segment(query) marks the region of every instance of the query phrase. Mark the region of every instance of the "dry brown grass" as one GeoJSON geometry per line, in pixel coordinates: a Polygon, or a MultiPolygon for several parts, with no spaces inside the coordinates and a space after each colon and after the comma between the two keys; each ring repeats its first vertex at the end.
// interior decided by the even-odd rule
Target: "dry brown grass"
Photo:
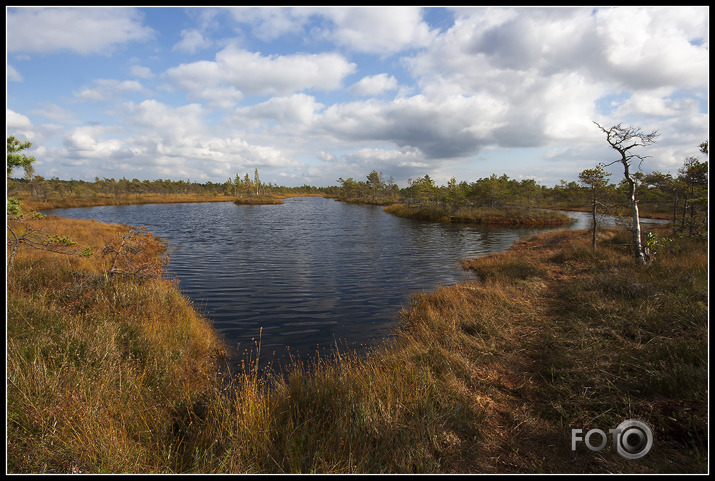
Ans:
{"type": "MultiPolygon", "coordinates": [[[[707,245],[686,239],[672,239],[646,268],[634,265],[626,233],[602,231],[597,252],[591,252],[589,231],[562,231],[529,238],[505,252],[463,262],[480,280],[417,295],[403,311],[394,337],[365,354],[345,353],[307,365],[289,365],[284,376],[248,369],[230,376],[217,373],[215,359],[221,348],[214,332],[168,280],[103,279],[77,273],[101,273],[106,267],[89,260],[26,252],[18,262],[8,294],[8,470],[12,472],[369,473],[668,473],[707,471],[707,245]],[[653,451],[637,461],[623,459],[609,447],[597,454],[582,447],[571,452],[570,429],[611,429],[627,418],[641,418],[655,430],[653,451]]],[[[73,235],[76,240],[98,246],[122,231],[121,227],[49,218],[51,227],[73,235]]]]}
{"type": "MultiPolygon", "coordinates": [[[[90,196],[64,195],[65,196],[53,195],[44,200],[32,196],[27,193],[22,192],[14,195],[20,202],[23,212],[40,211],[45,211],[56,208],[87,207],[109,205],[125,205],[171,203],[218,202],[227,202],[240,201],[247,204],[251,203],[251,197],[243,198],[220,194],[98,194],[90,196]]],[[[324,194],[276,193],[269,196],[264,196],[258,199],[265,201],[257,203],[272,203],[281,204],[280,199],[295,197],[324,197],[324,194]]]]}
{"type": "Polygon", "coordinates": [[[681,238],[678,253],[664,251],[648,268],[637,268],[630,256],[627,235],[616,231],[603,232],[596,254],[589,249],[584,232],[566,231],[542,235],[519,244],[508,252],[465,262],[466,267],[474,269],[487,286],[498,285],[500,290],[505,282],[521,291],[510,294],[527,303],[524,315],[499,316],[510,320],[508,343],[500,347],[500,363],[487,369],[487,377],[506,373],[508,381],[496,380],[506,387],[494,401],[495,411],[491,427],[484,430],[489,461],[480,465],[478,471],[539,472],[706,472],[707,424],[707,252],[704,245],[681,238]],[[642,419],[652,427],[656,441],[652,453],[637,461],[623,459],[609,449],[596,453],[582,449],[570,451],[570,430],[600,428],[606,431],[628,418],[642,419]]]}
{"type": "Polygon", "coordinates": [[[495,225],[535,225],[542,226],[551,225],[556,226],[569,224],[571,220],[567,215],[558,212],[539,209],[520,208],[511,206],[493,207],[465,207],[454,210],[442,205],[427,205],[419,207],[396,203],[385,207],[385,212],[398,216],[418,220],[424,220],[448,223],[471,223],[495,225]]]}
{"type": "MultiPolygon", "coordinates": [[[[105,276],[108,261],[97,254],[89,258],[65,256],[34,249],[20,249],[8,283],[7,357],[8,472],[162,472],[171,466],[172,423],[181,407],[212,386],[216,362],[223,348],[213,329],[178,291],[174,282],[164,279],[109,278],[105,276]]],[[[79,244],[94,247],[96,252],[123,234],[127,228],[88,221],[70,220],[52,216],[32,222],[51,232],[69,236],[79,244]]]]}
{"type": "Polygon", "coordinates": [[[26,193],[19,193],[14,196],[20,201],[23,212],[38,211],[45,211],[50,209],[59,208],[87,207],[109,205],[125,205],[171,203],[214,202],[224,202],[233,201],[236,197],[223,195],[177,194],[100,194],[89,196],[66,195],[62,196],[55,195],[44,200],[33,197],[26,193]]]}

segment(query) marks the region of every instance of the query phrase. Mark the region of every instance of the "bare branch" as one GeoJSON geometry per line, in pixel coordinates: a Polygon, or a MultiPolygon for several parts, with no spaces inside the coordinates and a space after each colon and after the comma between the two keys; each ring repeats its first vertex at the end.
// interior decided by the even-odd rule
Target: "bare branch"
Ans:
{"type": "Polygon", "coordinates": [[[161,277],[164,264],[168,263],[168,255],[161,259],[157,255],[163,250],[146,227],[131,227],[129,231],[121,237],[118,244],[106,245],[102,251],[103,256],[112,256],[111,264],[107,272],[108,276],[121,275],[142,278],[154,278],[161,277]]]}
{"type": "MultiPolygon", "coordinates": [[[[10,273],[13,267],[16,254],[22,245],[35,249],[71,256],[88,257],[92,255],[92,248],[86,247],[76,247],[76,243],[65,236],[51,235],[42,230],[29,227],[27,227],[23,233],[19,235],[18,225],[13,228],[12,225],[29,219],[23,217],[9,218],[6,227],[11,236],[8,239],[10,254],[7,260],[7,272],[10,273]]],[[[43,218],[40,215],[33,218],[43,218]]]]}

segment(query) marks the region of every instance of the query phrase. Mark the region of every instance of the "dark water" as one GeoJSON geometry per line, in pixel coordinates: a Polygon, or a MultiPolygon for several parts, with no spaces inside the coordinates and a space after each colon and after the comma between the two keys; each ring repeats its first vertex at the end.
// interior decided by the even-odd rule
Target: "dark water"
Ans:
{"type": "MultiPolygon", "coordinates": [[[[168,241],[171,261],[166,270],[180,280],[181,289],[212,322],[227,344],[239,353],[253,348],[261,335],[261,361],[280,363],[285,356],[287,347],[298,357],[306,358],[336,346],[350,348],[368,345],[388,334],[396,319],[400,307],[408,304],[411,294],[470,278],[470,274],[459,267],[459,260],[507,249],[518,239],[545,229],[441,224],[403,219],[384,213],[381,207],[349,204],[321,198],[305,197],[286,200],[284,205],[240,206],[230,203],[165,204],[56,209],[52,214],[75,218],[90,218],[106,222],[148,227],[153,234],[168,241]]],[[[572,228],[588,227],[588,214],[568,213],[579,220],[572,228]]]]}

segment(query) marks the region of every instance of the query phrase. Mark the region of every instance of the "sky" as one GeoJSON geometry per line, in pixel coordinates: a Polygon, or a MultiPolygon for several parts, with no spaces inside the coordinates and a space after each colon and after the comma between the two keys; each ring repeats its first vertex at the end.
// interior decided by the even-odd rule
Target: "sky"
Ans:
{"type": "MultiPolygon", "coordinates": [[[[92,181],[96,178],[161,179],[220,182],[258,170],[262,182],[288,186],[338,186],[338,178],[362,180],[374,169],[404,188],[409,181],[428,174],[440,186],[452,179],[470,182],[495,174],[551,186],[578,179],[578,172],[620,159],[594,122],[606,127],[622,124],[660,133],[657,143],[635,152],[648,157],[640,166],[641,170],[676,173],[688,156],[702,156],[698,148],[709,133],[709,7],[272,7],[139,7],[6,7],[6,133],[33,145],[26,153],[35,157],[35,173],[44,177],[92,181]]],[[[618,182],[624,173],[614,166],[611,181],[618,182]]]]}

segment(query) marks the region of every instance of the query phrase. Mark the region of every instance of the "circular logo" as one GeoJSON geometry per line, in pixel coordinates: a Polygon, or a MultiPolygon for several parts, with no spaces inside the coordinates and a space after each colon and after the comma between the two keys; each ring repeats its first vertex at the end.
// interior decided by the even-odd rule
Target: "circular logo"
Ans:
{"type": "Polygon", "coordinates": [[[646,455],[652,447],[653,441],[653,436],[649,426],[640,421],[631,419],[623,422],[617,427],[615,439],[615,443],[617,451],[622,457],[629,459],[638,459],[646,455]]]}

